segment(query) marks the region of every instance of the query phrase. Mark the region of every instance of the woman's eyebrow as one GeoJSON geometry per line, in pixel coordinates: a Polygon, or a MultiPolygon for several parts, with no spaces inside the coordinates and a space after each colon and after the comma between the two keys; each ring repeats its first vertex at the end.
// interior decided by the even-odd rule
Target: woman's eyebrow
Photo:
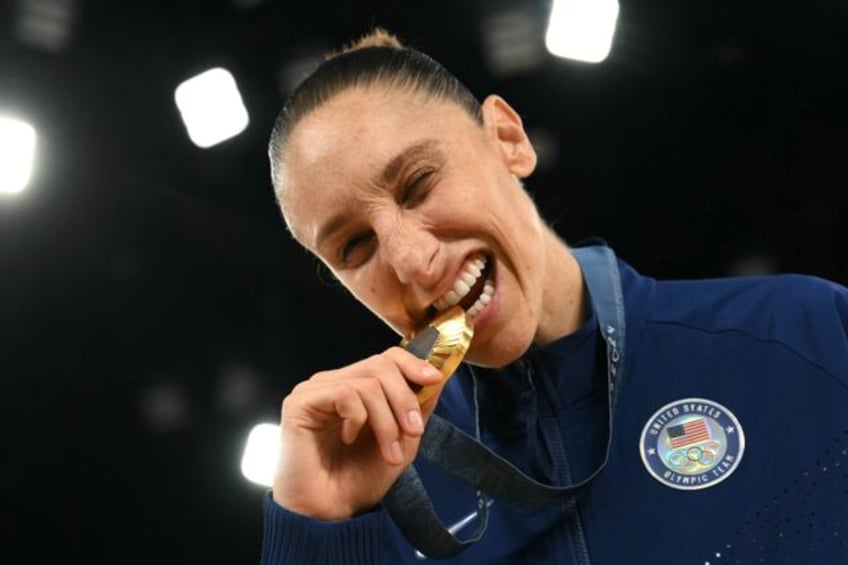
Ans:
{"type": "Polygon", "coordinates": [[[325,240],[331,236],[343,226],[345,222],[347,214],[343,212],[335,215],[318,230],[315,240],[315,249],[320,249],[323,242],[325,240]]]}
{"type": "Polygon", "coordinates": [[[428,138],[417,142],[408,146],[389,161],[384,168],[379,178],[380,185],[385,186],[391,186],[395,184],[403,168],[404,164],[424,153],[431,153],[441,145],[438,140],[428,138]]]}

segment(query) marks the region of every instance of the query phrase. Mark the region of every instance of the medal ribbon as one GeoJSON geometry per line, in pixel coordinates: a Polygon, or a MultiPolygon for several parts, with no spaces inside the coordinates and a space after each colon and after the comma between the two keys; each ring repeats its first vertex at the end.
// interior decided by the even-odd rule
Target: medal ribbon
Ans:
{"type": "Polygon", "coordinates": [[[619,270],[614,252],[605,245],[572,248],[571,250],[581,267],[589,298],[606,345],[608,396],[608,434],[604,460],[586,479],[572,485],[547,485],[529,477],[509,462],[449,422],[435,414],[429,418],[419,449],[419,456],[474,487],[478,492],[477,525],[473,534],[467,540],[460,540],[441,523],[414,465],[409,466],[392,486],[381,502],[406,539],[425,557],[441,559],[456,555],[480,539],[486,530],[489,505],[485,495],[490,495],[524,508],[537,509],[562,504],[595,478],[605,467],[609,459],[613,428],[613,418],[618,386],[622,379],[625,337],[624,304],[619,270]]]}

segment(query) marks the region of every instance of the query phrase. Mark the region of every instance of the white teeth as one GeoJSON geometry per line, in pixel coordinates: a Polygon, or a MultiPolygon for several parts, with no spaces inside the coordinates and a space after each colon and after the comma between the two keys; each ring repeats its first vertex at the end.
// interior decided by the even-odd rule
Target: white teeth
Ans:
{"type": "Polygon", "coordinates": [[[452,290],[447,293],[433,305],[439,310],[443,310],[458,303],[461,298],[461,296],[454,291],[452,290]]]}
{"type": "MultiPolygon", "coordinates": [[[[466,296],[482,274],[486,264],[486,259],[483,257],[477,257],[466,264],[454,283],[453,288],[433,303],[433,307],[440,311],[444,310],[458,303],[466,296]]],[[[476,302],[467,312],[473,316],[480,311],[488,304],[494,291],[491,281],[486,281],[483,292],[476,302]],[[482,299],[486,301],[481,303],[482,299]]]]}
{"type": "Polygon", "coordinates": [[[489,303],[494,292],[494,288],[490,281],[486,281],[483,292],[478,300],[478,301],[483,303],[485,305],[489,303]]]}
{"type": "Polygon", "coordinates": [[[487,280],[482,293],[475,303],[468,309],[467,313],[472,318],[478,315],[491,301],[494,291],[492,280],[487,280]]]}

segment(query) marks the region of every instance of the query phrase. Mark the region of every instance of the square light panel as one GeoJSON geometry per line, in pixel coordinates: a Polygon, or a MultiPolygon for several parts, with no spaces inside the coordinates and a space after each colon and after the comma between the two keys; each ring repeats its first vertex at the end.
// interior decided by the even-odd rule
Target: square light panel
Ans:
{"type": "Polygon", "coordinates": [[[619,4],[617,0],[554,0],[545,39],[546,47],[553,55],[591,63],[599,63],[608,57],[611,48],[619,11],[619,4]]]}
{"type": "Polygon", "coordinates": [[[220,143],[241,133],[248,126],[249,118],[236,82],[231,73],[225,69],[218,67],[208,70],[185,81],[176,88],[175,100],[188,134],[194,144],[202,148],[207,148],[220,143]]]}

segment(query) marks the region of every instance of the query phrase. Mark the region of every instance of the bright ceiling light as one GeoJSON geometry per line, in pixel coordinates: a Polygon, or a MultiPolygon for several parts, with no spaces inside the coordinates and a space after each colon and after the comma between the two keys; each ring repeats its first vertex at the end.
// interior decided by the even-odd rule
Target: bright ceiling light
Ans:
{"type": "Polygon", "coordinates": [[[619,11],[618,0],[555,0],[551,12],[545,39],[546,47],[553,55],[597,64],[607,58],[610,51],[619,11]]]}
{"type": "Polygon", "coordinates": [[[243,454],[241,465],[241,470],[244,477],[254,483],[268,487],[272,486],[274,473],[279,452],[280,433],[278,425],[263,423],[255,426],[249,434],[243,454]]]}
{"type": "Polygon", "coordinates": [[[235,80],[230,72],[222,68],[213,68],[191,78],[180,84],[175,91],[175,100],[190,138],[194,144],[202,148],[208,148],[241,133],[249,123],[249,118],[235,80]]]}
{"type": "Polygon", "coordinates": [[[28,185],[32,174],[36,142],[36,133],[34,128],[27,123],[11,118],[0,116],[0,193],[19,193],[28,185]]]}

